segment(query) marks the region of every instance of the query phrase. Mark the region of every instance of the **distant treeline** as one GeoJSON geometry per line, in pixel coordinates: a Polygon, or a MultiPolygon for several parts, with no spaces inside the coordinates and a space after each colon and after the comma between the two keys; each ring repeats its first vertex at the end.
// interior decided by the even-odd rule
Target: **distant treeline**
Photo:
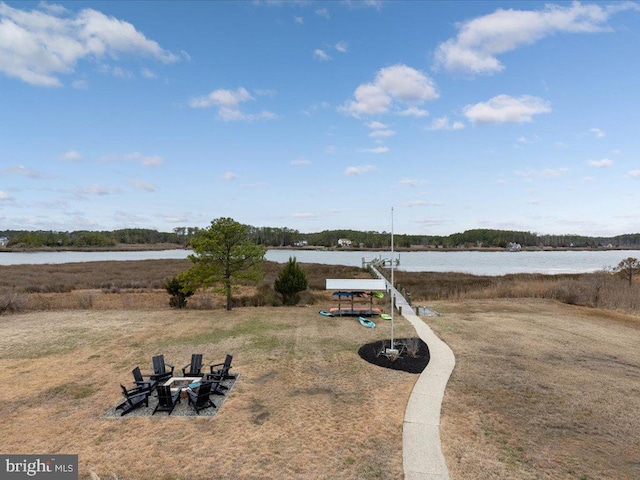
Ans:
{"type": "MultiPolygon", "coordinates": [[[[576,235],[543,235],[529,232],[486,229],[475,229],[446,236],[394,234],[394,244],[398,247],[482,248],[505,248],[512,244],[517,244],[524,248],[531,247],[580,248],[615,247],[619,248],[640,247],[640,233],[619,235],[612,237],[591,237],[576,235]]],[[[200,229],[196,227],[178,227],[172,232],[160,232],[149,229],[123,229],[111,231],[82,231],[66,232],[44,231],[0,231],[0,239],[7,238],[7,247],[25,247],[29,248],[50,247],[113,247],[118,245],[147,244],[174,244],[178,246],[188,246],[190,240],[200,229]]],[[[315,233],[302,233],[290,228],[260,227],[248,226],[249,236],[254,242],[269,247],[288,247],[304,245],[324,247],[337,247],[340,239],[349,240],[352,248],[366,248],[381,249],[390,247],[390,232],[384,232],[345,230],[327,230],[315,233]]]]}

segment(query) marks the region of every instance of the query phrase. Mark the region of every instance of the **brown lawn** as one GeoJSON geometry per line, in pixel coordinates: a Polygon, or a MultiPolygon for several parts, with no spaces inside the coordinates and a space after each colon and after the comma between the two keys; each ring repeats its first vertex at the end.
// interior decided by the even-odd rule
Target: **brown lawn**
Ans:
{"type": "Polygon", "coordinates": [[[446,390],[441,419],[443,449],[452,479],[640,479],[640,319],[623,314],[566,305],[546,300],[471,300],[457,303],[439,303],[433,304],[444,316],[427,320],[432,327],[455,351],[457,364],[446,390]]]}
{"type": "MultiPolygon", "coordinates": [[[[0,317],[0,416],[2,420],[2,452],[25,454],[79,454],[80,478],[131,480],[160,479],[270,479],[299,478],[328,479],[396,479],[402,477],[402,425],[404,408],[417,375],[388,370],[363,362],[356,353],[360,345],[389,336],[388,326],[371,330],[361,327],[355,318],[322,318],[313,307],[274,308],[274,307],[208,311],[79,310],[25,313],[0,317]],[[226,352],[234,354],[234,371],[241,375],[217,416],[199,418],[166,416],[105,418],[106,411],[121,400],[119,383],[131,384],[131,369],[138,365],[148,372],[153,354],[164,353],[167,362],[182,366],[188,362],[192,353],[203,353],[205,365],[221,362],[226,352]]],[[[410,336],[414,334],[408,322],[397,322],[397,333],[410,336]]]]}
{"type": "MultiPolygon", "coordinates": [[[[121,480],[170,479],[402,479],[402,423],[405,405],[417,376],[372,366],[357,356],[358,346],[390,336],[388,322],[381,321],[375,330],[364,329],[353,318],[323,318],[316,312],[322,306],[282,308],[236,308],[231,312],[198,310],[140,309],[139,299],[131,298],[136,309],[102,310],[60,310],[0,316],[0,415],[3,421],[2,452],[34,454],[70,453],[79,455],[81,479],[121,480]],[[221,362],[227,352],[234,354],[234,370],[242,375],[216,417],[138,417],[106,418],[104,413],[120,401],[119,383],[130,384],[132,367],[151,368],[151,356],[162,352],[168,361],[182,367],[193,353],[203,353],[206,364],[221,362]]],[[[628,315],[565,305],[545,299],[436,301],[431,305],[445,316],[425,320],[454,349],[457,363],[447,389],[442,410],[441,435],[452,479],[640,479],[640,319],[628,315]]],[[[414,336],[411,326],[397,317],[396,336],[414,336]]]]}

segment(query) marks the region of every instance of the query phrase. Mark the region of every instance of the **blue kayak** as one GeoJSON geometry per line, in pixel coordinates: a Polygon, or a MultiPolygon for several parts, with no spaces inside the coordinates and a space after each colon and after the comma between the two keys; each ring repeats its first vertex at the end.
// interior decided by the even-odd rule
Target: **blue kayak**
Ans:
{"type": "Polygon", "coordinates": [[[359,319],[360,324],[366,327],[371,328],[375,328],[376,324],[372,321],[366,318],[360,316],[359,319]]]}

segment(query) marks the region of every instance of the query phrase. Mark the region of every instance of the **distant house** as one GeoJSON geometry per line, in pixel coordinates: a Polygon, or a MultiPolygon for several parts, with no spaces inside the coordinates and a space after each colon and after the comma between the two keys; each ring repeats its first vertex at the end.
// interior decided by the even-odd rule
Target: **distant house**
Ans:
{"type": "Polygon", "coordinates": [[[515,242],[509,242],[506,247],[508,251],[514,251],[512,252],[521,251],[522,248],[520,244],[515,242]]]}
{"type": "Polygon", "coordinates": [[[340,238],[342,239],[338,239],[338,246],[343,247],[351,247],[352,245],[352,241],[348,239],[344,238],[340,238]]]}
{"type": "Polygon", "coordinates": [[[5,247],[7,246],[9,241],[8,237],[0,237],[0,247],[5,247]]]}
{"type": "Polygon", "coordinates": [[[308,246],[308,242],[306,240],[302,240],[294,243],[294,246],[299,247],[303,247],[308,246]]]}

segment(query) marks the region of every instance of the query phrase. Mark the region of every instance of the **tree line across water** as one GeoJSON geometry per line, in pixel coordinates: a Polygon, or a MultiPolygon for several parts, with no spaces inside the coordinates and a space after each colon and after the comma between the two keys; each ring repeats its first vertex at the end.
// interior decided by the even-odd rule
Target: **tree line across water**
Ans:
{"type": "MultiPolygon", "coordinates": [[[[445,236],[394,234],[394,245],[400,248],[420,247],[445,248],[505,248],[512,244],[517,244],[525,248],[595,248],[602,247],[625,248],[640,247],[640,233],[626,234],[609,237],[593,237],[578,235],[551,235],[520,231],[485,229],[474,229],[445,236]]],[[[156,230],[131,228],[108,231],[87,231],[83,230],[70,232],[11,230],[0,231],[0,238],[5,238],[6,247],[27,248],[106,248],[121,245],[147,245],[170,244],[187,247],[202,229],[197,227],[177,227],[171,232],[160,232],[156,230]]],[[[290,247],[305,245],[332,248],[337,247],[340,239],[350,240],[352,248],[365,248],[380,249],[389,247],[391,234],[386,232],[347,230],[328,230],[312,233],[302,233],[295,229],[274,227],[256,227],[246,225],[249,237],[252,242],[267,247],[290,247]]]]}

